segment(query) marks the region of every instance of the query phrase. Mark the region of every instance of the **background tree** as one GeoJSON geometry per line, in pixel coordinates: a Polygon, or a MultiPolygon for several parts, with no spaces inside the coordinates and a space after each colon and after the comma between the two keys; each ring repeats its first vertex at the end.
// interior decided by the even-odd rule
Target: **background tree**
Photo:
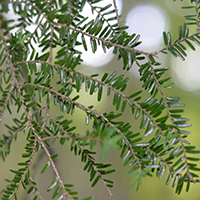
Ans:
{"type": "MultiPolygon", "coordinates": [[[[115,0],[111,4],[101,7],[97,4],[101,0],[45,1],[7,1],[1,0],[0,31],[0,89],[1,93],[0,106],[0,120],[2,120],[6,111],[13,115],[13,125],[5,124],[7,132],[1,133],[0,148],[2,158],[5,162],[10,152],[12,141],[17,139],[17,136],[23,132],[26,139],[24,146],[25,149],[17,168],[9,170],[15,175],[10,180],[6,179],[7,185],[1,192],[2,199],[25,199],[43,199],[45,194],[41,191],[35,178],[38,169],[35,165],[45,156],[47,160],[40,172],[45,175],[50,167],[54,176],[48,183],[47,190],[53,199],[79,199],[78,192],[74,191],[72,184],[65,179],[59,169],[59,162],[57,150],[58,142],[62,145],[69,145],[75,156],[79,156],[84,165],[83,170],[88,172],[92,188],[101,180],[110,199],[116,199],[111,189],[114,184],[109,175],[115,172],[115,167],[108,163],[97,162],[95,154],[100,151],[95,146],[100,143],[102,150],[102,157],[109,156],[108,150],[111,146],[120,152],[119,159],[123,160],[123,165],[129,168],[127,175],[130,176],[130,187],[136,185],[137,190],[143,179],[154,174],[161,179],[167,173],[166,184],[171,184],[179,195],[184,187],[189,192],[190,185],[199,182],[197,164],[199,151],[186,139],[189,133],[183,129],[189,127],[188,119],[182,117],[184,104],[180,102],[180,97],[165,94],[167,90],[172,89],[172,84],[170,77],[166,77],[167,68],[162,66],[157,60],[161,53],[169,53],[185,61],[187,47],[195,51],[194,43],[200,45],[199,26],[199,0],[191,0],[191,5],[185,8],[190,9],[191,15],[186,15],[187,23],[178,27],[178,37],[173,41],[170,32],[163,32],[164,48],[150,53],[137,49],[141,43],[140,36],[135,33],[129,34],[125,31],[128,27],[121,22],[115,0]],[[118,69],[112,73],[105,72],[102,76],[98,74],[82,73],[79,67],[82,62],[81,52],[76,49],[82,45],[86,51],[90,45],[94,54],[101,47],[105,53],[112,48],[118,60],[122,60],[122,68],[127,71],[131,69],[134,63],[138,66],[140,77],[141,89],[127,94],[128,78],[123,74],[117,74],[118,69]],[[96,96],[97,101],[101,102],[104,96],[108,97],[113,105],[112,110],[101,112],[94,106],[82,102],[81,95],[82,89],[88,93],[88,98],[92,95],[96,96]],[[79,133],[73,124],[74,114],[80,109],[85,115],[83,120],[88,128],[86,132],[79,133]],[[13,20],[6,19],[4,13],[8,12],[9,8],[8,3],[12,4],[13,11],[20,16],[14,25],[10,25],[13,20]],[[132,112],[132,116],[138,121],[138,128],[132,127],[132,121],[120,120],[126,110],[132,112]],[[84,9],[87,3],[97,16],[93,19],[82,16],[80,12],[84,9]],[[190,33],[187,24],[195,25],[195,32],[190,33]],[[34,31],[27,30],[32,23],[36,25],[34,31]],[[42,49],[41,54],[35,47],[35,43],[42,49]],[[59,108],[59,114],[54,115],[54,110],[59,108]],[[27,195],[23,192],[21,188],[25,189],[27,195]],[[147,95],[142,98],[142,92],[147,95]]],[[[93,199],[89,195],[85,199],[93,199]]],[[[73,162],[69,167],[74,168],[73,162]]]]}

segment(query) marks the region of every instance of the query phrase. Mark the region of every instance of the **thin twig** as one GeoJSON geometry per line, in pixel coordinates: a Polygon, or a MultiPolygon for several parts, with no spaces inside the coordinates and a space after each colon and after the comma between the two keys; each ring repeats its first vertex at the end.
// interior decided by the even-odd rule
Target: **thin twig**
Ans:
{"type": "Polygon", "coordinates": [[[109,22],[104,16],[104,15],[101,14],[96,8],[97,7],[95,7],[87,0],[86,1],[91,7],[91,8],[97,12],[99,16],[101,16],[102,19],[104,19],[113,32],[114,34],[115,32],[115,31],[112,26],[109,22]]]}
{"type": "Polygon", "coordinates": [[[159,50],[155,51],[151,53],[145,54],[147,57],[150,55],[156,56],[157,55],[161,52],[162,52],[168,49],[177,45],[178,44],[183,42],[196,36],[200,34],[199,32],[197,32],[191,35],[181,39],[182,40],[178,40],[172,44],[165,47],[159,50]]]}
{"type": "Polygon", "coordinates": [[[197,24],[198,24],[196,29],[196,33],[198,33],[199,35],[200,31],[200,22],[199,9],[199,1],[196,2],[196,6],[197,20],[197,24]]]}
{"type": "Polygon", "coordinates": [[[117,18],[118,27],[120,27],[120,20],[118,12],[118,8],[116,2],[116,0],[113,0],[114,5],[117,18]]]}
{"type": "MultiPolygon", "coordinates": [[[[38,196],[40,200],[43,200],[42,196],[41,195],[41,194],[37,188],[37,191],[35,191],[38,195],[36,196],[38,196]]],[[[30,181],[34,182],[33,178],[31,177],[30,176],[30,181]]]]}

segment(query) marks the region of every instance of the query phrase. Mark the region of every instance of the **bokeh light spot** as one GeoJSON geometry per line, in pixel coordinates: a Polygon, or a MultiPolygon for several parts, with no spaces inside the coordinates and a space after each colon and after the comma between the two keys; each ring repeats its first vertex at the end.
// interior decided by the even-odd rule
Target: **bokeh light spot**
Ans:
{"type": "Polygon", "coordinates": [[[180,87],[185,90],[190,91],[194,91],[200,89],[200,59],[199,54],[200,56],[200,50],[198,50],[195,52],[191,50],[188,50],[186,59],[184,62],[177,58],[172,59],[172,77],[174,82],[180,87]]]}
{"type": "Polygon", "coordinates": [[[167,28],[166,25],[166,15],[162,9],[158,6],[155,4],[149,3],[141,4],[141,3],[137,5],[128,13],[126,20],[126,22],[129,27],[128,32],[130,34],[136,33],[141,35],[141,39],[143,42],[138,48],[138,49],[142,49],[148,51],[152,51],[157,50],[157,49],[160,45],[162,41],[162,35],[163,31],[167,28]]]}

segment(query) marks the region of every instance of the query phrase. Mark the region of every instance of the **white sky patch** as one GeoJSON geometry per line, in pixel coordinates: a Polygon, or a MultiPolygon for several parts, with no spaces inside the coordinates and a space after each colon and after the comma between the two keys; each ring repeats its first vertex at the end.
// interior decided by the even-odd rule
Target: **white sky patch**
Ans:
{"type": "Polygon", "coordinates": [[[178,58],[176,58],[172,59],[172,77],[174,82],[180,87],[185,90],[190,91],[194,91],[200,89],[200,59],[199,54],[200,56],[200,50],[197,48],[196,52],[189,50],[187,52],[187,56],[185,61],[182,61],[178,58]]]}
{"type": "MultiPolygon", "coordinates": [[[[88,37],[85,37],[88,49],[86,52],[83,47],[84,46],[75,47],[80,51],[82,51],[82,55],[81,57],[84,61],[83,60],[83,64],[93,67],[99,67],[104,65],[108,63],[112,60],[114,56],[112,53],[113,49],[112,48],[108,50],[107,49],[107,53],[104,53],[102,48],[101,46],[97,46],[97,51],[94,53],[92,52],[90,44],[90,41],[88,37]]],[[[90,17],[93,17],[91,18],[95,19],[97,15],[97,13],[94,9],[93,13],[95,14],[92,14],[91,8],[87,1],[83,10],[80,14],[87,17],[88,16],[91,21],[90,17]]],[[[105,0],[107,1],[102,1],[93,5],[93,6],[97,6],[104,7],[109,4],[112,4],[113,6],[109,8],[106,12],[111,10],[115,8],[114,7],[113,0],[105,0]]],[[[122,0],[117,0],[116,2],[118,10],[118,14],[120,15],[122,11],[122,0]]],[[[115,16],[115,12],[114,14],[110,15],[105,16],[106,18],[109,16],[109,18],[115,16]]],[[[115,21],[111,21],[110,24],[117,23],[116,19],[115,21]]],[[[80,36],[79,37],[79,41],[81,41],[80,36]]],[[[105,23],[107,26],[106,22],[105,23]]]]}
{"type": "Polygon", "coordinates": [[[166,28],[166,15],[162,9],[158,6],[156,4],[148,3],[139,4],[133,7],[129,13],[128,14],[126,20],[126,24],[129,26],[128,33],[131,34],[135,33],[140,35],[141,37],[142,44],[135,48],[141,49],[147,51],[155,51],[161,45],[163,40],[163,36],[162,34],[164,30],[168,28],[167,26],[166,28]]]}
{"type": "Polygon", "coordinates": [[[86,65],[93,67],[99,67],[104,65],[108,63],[112,60],[114,56],[112,52],[113,50],[113,48],[109,49],[106,53],[104,53],[102,47],[100,46],[97,47],[97,50],[94,54],[92,51],[90,45],[90,41],[87,37],[86,40],[87,45],[88,43],[88,50],[86,51],[80,46],[75,48],[79,50],[83,52],[82,53],[81,57],[83,60],[83,64],[86,65]]]}
{"type": "MultiPolygon", "coordinates": [[[[18,23],[20,22],[17,20],[20,16],[16,14],[15,14],[13,9],[12,4],[8,4],[9,8],[9,11],[7,13],[3,13],[3,17],[4,16],[6,20],[11,20],[12,19],[16,21],[9,23],[9,27],[11,27],[17,24],[18,23]]],[[[10,31],[13,35],[19,28],[20,27],[18,27],[13,29],[10,31]]]]}

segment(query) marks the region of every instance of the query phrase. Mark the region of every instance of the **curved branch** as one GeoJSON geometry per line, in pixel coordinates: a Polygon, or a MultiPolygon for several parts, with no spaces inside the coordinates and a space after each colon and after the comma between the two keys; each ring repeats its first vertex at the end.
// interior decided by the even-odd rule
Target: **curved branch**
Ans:
{"type": "MultiPolygon", "coordinates": [[[[165,106],[167,113],[168,117],[169,116],[171,123],[171,124],[175,127],[173,128],[175,133],[179,133],[178,132],[177,128],[175,128],[176,125],[174,124],[173,117],[172,118],[171,114],[169,110],[169,107],[167,103],[166,96],[165,98],[164,92],[161,87],[154,73],[154,69],[151,63],[151,59],[150,61],[149,56],[148,58],[149,64],[152,70],[152,74],[154,78],[156,84],[164,101],[165,106]]],[[[190,178],[195,184],[195,181],[190,171],[187,159],[185,147],[182,140],[181,136],[179,136],[178,139],[180,142],[183,149],[183,152],[185,160],[185,164],[187,169],[190,176],[190,178]]]]}
{"type": "MultiPolygon", "coordinates": [[[[120,95],[129,102],[131,102],[133,104],[142,111],[151,119],[155,126],[162,134],[164,137],[164,133],[163,130],[159,127],[154,118],[150,115],[149,114],[145,109],[140,106],[137,102],[132,99],[131,99],[125,95],[125,94],[118,90],[117,90],[110,85],[106,84],[103,82],[92,77],[76,71],[72,70],[69,68],[66,69],[66,70],[74,73],[79,74],[93,81],[96,81],[101,84],[107,87],[108,88],[109,88],[120,95]]],[[[39,63],[51,65],[55,67],[58,67],[63,69],[63,67],[57,64],[47,62],[38,60],[33,60],[35,61],[26,61],[16,62],[15,65],[26,63],[39,63]]],[[[42,87],[44,86],[39,85],[42,87]]]]}
{"type": "MultiPolygon", "coordinates": [[[[108,192],[108,194],[111,200],[115,200],[114,199],[113,195],[111,191],[107,185],[107,184],[104,180],[101,174],[98,169],[94,164],[93,166],[95,170],[98,174],[98,176],[100,176],[102,181],[108,192]]],[[[60,124],[56,122],[56,120],[49,115],[48,114],[48,118],[52,120],[58,127],[60,127],[61,130],[65,133],[67,137],[71,139],[72,142],[74,138],[74,136],[72,136],[69,134],[68,133],[60,124]]],[[[82,152],[84,151],[83,147],[76,141],[73,142],[80,148],[82,152]]],[[[93,161],[90,155],[89,156],[87,152],[85,152],[86,156],[87,156],[88,160],[93,161]]],[[[44,140],[44,138],[41,138],[41,140],[44,140]]]]}
{"type": "MultiPolygon", "coordinates": [[[[22,84],[19,85],[21,86],[27,86],[25,85],[33,86],[44,89],[56,95],[62,97],[60,98],[64,99],[69,102],[72,102],[73,104],[74,105],[85,112],[86,113],[93,116],[96,115],[100,116],[105,121],[112,127],[116,130],[118,134],[122,134],[123,136],[123,133],[113,124],[101,113],[97,111],[91,109],[75,101],[73,101],[68,97],[59,93],[58,92],[54,90],[38,84],[26,83],[22,84]]],[[[135,159],[137,160],[140,167],[142,170],[142,164],[141,166],[140,161],[139,159],[136,155],[133,149],[131,144],[130,144],[128,139],[124,136],[123,137],[128,143],[128,145],[135,159]]]]}

